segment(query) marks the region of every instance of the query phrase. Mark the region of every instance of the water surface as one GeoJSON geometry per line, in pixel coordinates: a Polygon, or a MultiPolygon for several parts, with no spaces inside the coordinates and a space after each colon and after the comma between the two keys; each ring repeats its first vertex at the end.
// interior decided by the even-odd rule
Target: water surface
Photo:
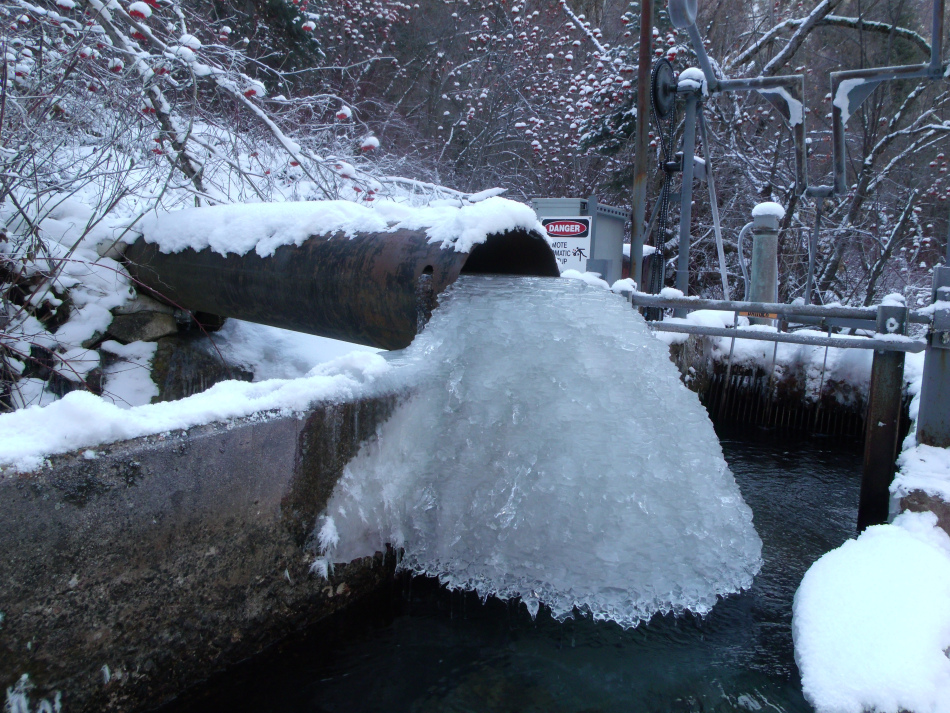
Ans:
{"type": "Polygon", "coordinates": [[[854,534],[860,481],[860,452],[856,444],[815,437],[778,437],[760,432],[720,432],[723,448],[762,539],[764,564],[750,591],[721,601],[708,617],[654,617],[648,624],[626,631],[616,625],[580,619],[558,624],[543,610],[533,622],[522,605],[445,591],[434,580],[406,578],[344,615],[219,678],[164,713],[185,713],[223,711],[257,713],[465,712],[626,713],[673,711],[812,711],[801,695],[790,630],[792,596],[810,563],[854,534]]]}

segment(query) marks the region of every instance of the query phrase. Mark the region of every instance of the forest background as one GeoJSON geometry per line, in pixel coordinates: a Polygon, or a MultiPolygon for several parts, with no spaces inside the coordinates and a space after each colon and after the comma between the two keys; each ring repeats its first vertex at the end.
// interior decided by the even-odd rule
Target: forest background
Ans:
{"type": "MultiPolygon", "coordinates": [[[[17,392],[16,383],[45,369],[61,373],[60,390],[97,387],[81,355],[102,345],[120,262],[115,250],[149,212],[238,202],[341,199],[367,204],[389,197],[419,203],[502,188],[515,200],[597,194],[604,203],[630,207],[640,4],[615,0],[244,0],[110,0],[1,0],[3,65],[0,71],[0,402],[6,410],[34,402],[17,392]]],[[[817,254],[817,301],[870,304],[890,292],[901,292],[912,306],[928,302],[932,270],[946,252],[950,188],[945,144],[950,128],[947,83],[909,80],[882,84],[847,123],[848,192],[826,203],[817,254]]],[[[698,25],[718,71],[729,78],[804,72],[809,172],[812,183],[831,183],[831,70],[919,63],[928,60],[931,0],[822,0],[818,2],[701,1],[698,25]]],[[[794,154],[790,130],[776,110],[756,93],[718,94],[704,103],[710,143],[697,149],[713,163],[731,282],[740,277],[736,237],[755,203],[771,199],[788,208],[780,238],[780,301],[802,297],[815,202],[794,196],[794,154]]],[[[703,191],[697,189],[693,217],[692,283],[697,294],[721,297],[711,213],[703,191]]],[[[671,26],[662,2],[654,20],[652,57],[668,57],[678,72],[697,63],[686,36],[671,26]]],[[[657,198],[663,177],[654,138],[648,210],[657,198]]],[[[676,240],[672,234],[651,236],[665,244],[674,260],[676,240]]]]}

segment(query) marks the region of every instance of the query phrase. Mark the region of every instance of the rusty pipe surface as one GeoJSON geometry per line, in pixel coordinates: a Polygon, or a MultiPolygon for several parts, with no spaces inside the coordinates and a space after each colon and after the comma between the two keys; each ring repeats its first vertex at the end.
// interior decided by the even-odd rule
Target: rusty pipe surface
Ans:
{"type": "Polygon", "coordinates": [[[262,258],[252,251],[244,255],[230,254],[224,256],[209,249],[162,253],[157,246],[140,239],[127,248],[125,258],[131,276],[156,297],[188,310],[249,321],[385,349],[404,349],[427,322],[439,294],[462,273],[481,273],[559,276],[554,253],[541,235],[520,229],[490,236],[467,254],[429,242],[425,231],[400,230],[390,233],[369,233],[350,238],[338,233],[331,237],[313,236],[299,246],[287,245],[278,248],[272,256],[262,258]]]}

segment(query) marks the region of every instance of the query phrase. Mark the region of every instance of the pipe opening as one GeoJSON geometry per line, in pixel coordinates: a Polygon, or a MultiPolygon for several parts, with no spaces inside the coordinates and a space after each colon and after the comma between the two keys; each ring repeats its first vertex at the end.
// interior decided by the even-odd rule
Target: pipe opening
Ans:
{"type": "Polygon", "coordinates": [[[537,235],[526,231],[510,231],[490,235],[485,242],[475,246],[472,250],[461,271],[462,274],[494,274],[556,277],[560,275],[555,256],[546,241],[537,235]]]}

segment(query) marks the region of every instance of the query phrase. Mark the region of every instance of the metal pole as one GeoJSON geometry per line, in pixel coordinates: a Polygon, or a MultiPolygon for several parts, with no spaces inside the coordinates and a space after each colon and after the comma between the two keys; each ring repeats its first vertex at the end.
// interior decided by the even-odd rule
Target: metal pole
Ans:
{"type": "Polygon", "coordinates": [[[933,5],[931,55],[930,66],[931,72],[936,73],[940,71],[941,65],[942,44],[944,23],[944,8],[945,0],[934,0],[933,5]]]}
{"type": "Polygon", "coordinates": [[[649,161],[649,90],[651,78],[653,10],[653,0],[641,0],[641,8],[638,62],[636,131],[635,141],[634,174],[632,193],[631,264],[631,275],[638,286],[642,286],[642,269],[643,247],[648,232],[645,228],[646,201],[649,161]]]}
{"type": "Polygon", "coordinates": [[[948,213],[947,239],[945,249],[945,265],[950,266],[950,211],[948,213]]]}
{"type": "MultiPolygon", "coordinates": [[[[777,254],[778,233],[781,217],[778,213],[753,211],[753,244],[751,268],[750,302],[777,302],[778,275],[777,254]]],[[[751,318],[750,323],[773,325],[773,319],[751,318]]]]}
{"type": "MultiPolygon", "coordinates": [[[[858,517],[858,532],[870,526],[887,523],[889,511],[889,487],[894,475],[899,444],[899,426],[902,404],[904,353],[875,351],[873,357],[866,421],[863,470],[858,517]]],[[[908,310],[902,306],[880,305],[878,309],[877,332],[884,335],[905,333],[908,310]]]]}
{"type": "MultiPolygon", "coordinates": [[[[868,325],[856,325],[856,328],[873,328],[877,318],[877,309],[873,307],[853,307],[768,303],[732,300],[720,300],[697,298],[673,298],[637,292],[632,295],[631,300],[637,307],[656,307],[667,309],[683,307],[689,310],[716,310],[728,312],[767,312],[792,318],[809,317],[820,319],[840,318],[873,322],[868,325]]],[[[927,309],[927,313],[911,311],[909,317],[909,323],[930,325],[932,320],[927,309]]]]}
{"type": "Polygon", "coordinates": [[[939,266],[934,268],[934,282],[933,295],[934,303],[933,326],[926,348],[917,425],[917,443],[937,447],[950,447],[950,266],[939,266]]]}
{"type": "MultiPolygon", "coordinates": [[[[688,297],[690,232],[691,224],[692,186],[694,174],[694,162],[697,106],[699,102],[699,96],[694,91],[686,96],[686,105],[684,125],[682,182],[681,194],[679,242],[679,253],[677,267],[676,286],[684,295],[688,297]]],[[[676,310],[674,314],[678,317],[686,317],[686,310],[676,310]]]]}
{"type": "Polygon", "coordinates": [[[728,283],[726,265],[717,196],[711,154],[711,148],[702,110],[698,114],[698,119],[701,131],[701,136],[706,164],[705,169],[705,175],[708,189],[717,249],[723,293],[723,299],[732,299],[728,283]]]}
{"type": "Polygon", "coordinates": [[[713,70],[711,63],[705,50],[702,38],[694,22],[686,28],[689,37],[701,69],[707,81],[707,88],[710,93],[717,91],[720,83],[713,70]]]}
{"type": "Polygon", "coordinates": [[[648,325],[652,331],[743,339],[747,340],[797,344],[822,347],[827,346],[838,348],[852,348],[883,351],[888,352],[892,351],[918,353],[925,351],[926,342],[911,339],[896,341],[888,339],[880,339],[861,337],[835,337],[819,336],[797,332],[778,332],[764,331],[752,328],[742,328],[708,327],[700,325],[669,322],[652,322],[648,325]]]}
{"type": "Polygon", "coordinates": [[[808,268],[804,299],[804,303],[809,306],[812,302],[812,294],[814,282],[814,275],[819,239],[820,225],[825,199],[820,197],[816,201],[816,216],[814,229],[809,239],[808,268]]]}

